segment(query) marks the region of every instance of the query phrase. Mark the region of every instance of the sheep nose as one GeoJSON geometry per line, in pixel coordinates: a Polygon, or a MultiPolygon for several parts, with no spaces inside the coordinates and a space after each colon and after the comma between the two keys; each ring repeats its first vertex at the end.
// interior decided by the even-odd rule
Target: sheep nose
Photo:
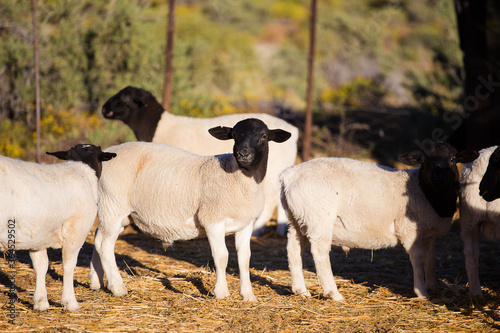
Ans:
{"type": "Polygon", "coordinates": [[[237,154],[238,159],[241,160],[247,161],[251,159],[253,155],[251,150],[247,149],[242,149],[238,151],[237,154]]]}

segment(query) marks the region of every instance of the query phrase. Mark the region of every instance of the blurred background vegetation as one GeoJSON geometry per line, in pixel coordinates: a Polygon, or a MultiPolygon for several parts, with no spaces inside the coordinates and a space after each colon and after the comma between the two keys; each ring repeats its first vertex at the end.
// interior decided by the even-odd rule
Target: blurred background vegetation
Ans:
{"type": "MultiPolygon", "coordinates": [[[[452,0],[393,1],[389,0],[319,0],[315,78],[314,141],[315,155],[357,155],[387,161],[410,145],[417,136],[426,137],[439,123],[445,112],[462,113],[463,67],[452,0]]],[[[106,100],[128,84],[150,90],[159,100],[162,95],[167,6],[167,0],[46,0],[38,2],[42,113],[42,151],[62,148],[84,141],[106,146],[135,139],[132,133],[122,122],[103,120],[99,109],[106,100]]],[[[276,114],[301,127],[305,103],[309,0],[177,0],[175,46],[174,72],[171,113],[202,117],[238,112],[266,112],[276,114]]],[[[0,1],[0,154],[30,160],[34,159],[34,75],[31,12],[29,0],[0,1]]]]}

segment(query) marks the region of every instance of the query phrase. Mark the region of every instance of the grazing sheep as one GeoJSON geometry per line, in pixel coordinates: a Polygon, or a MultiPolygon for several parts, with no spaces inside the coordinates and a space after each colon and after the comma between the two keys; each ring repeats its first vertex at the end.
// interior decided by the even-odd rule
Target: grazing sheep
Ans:
{"type": "Polygon", "coordinates": [[[101,172],[102,162],[117,156],[113,153],[103,153],[99,147],[80,144],[66,151],[47,153],[69,162],[53,165],[43,165],[16,160],[0,156],[0,243],[6,248],[17,250],[29,250],[36,276],[36,285],[33,298],[35,310],[45,311],[49,306],[45,283],[45,277],[48,267],[47,248],[62,248],[63,272],[63,282],[62,303],[65,310],[71,311],[79,309],[74,293],[73,276],[78,254],[94,222],[97,212],[97,181],[101,172]],[[10,233],[15,237],[9,238],[10,233]]]}
{"type": "Polygon", "coordinates": [[[434,242],[449,230],[455,210],[459,186],[459,178],[456,162],[469,162],[478,155],[474,152],[457,153],[449,144],[438,144],[428,153],[415,152],[399,156],[402,162],[411,165],[421,164],[420,169],[398,170],[379,166],[375,164],[343,158],[318,158],[287,169],[279,176],[282,186],[281,199],[291,222],[288,234],[287,252],[292,279],[292,291],[299,294],[310,295],[306,288],[302,271],[302,254],[308,240],[311,245],[311,250],[320,282],[327,297],[340,301],[344,299],[337,289],[330,264],[329,252],[332,244],[346,248],[382,249],[402,244],[410,257],[414,274],[414,291],[419,298],[428,296],[427,290],[436,291],[434,242]]]}
{"type": "Polygon", "coordinates": [[[265,205],[261,215],[254,225],[254,235],[259,236],[265,231],[265,226],[272,216],[277,206],[277,232],[281,235],[286,235],[287,220],[279,199],[280,185],[278,179],[279,173],[286,168],[295,164],[297,152],[298,129],[281,119],[265,114],[234,114],[212,118],[196,118],[173,115],[164,110],[162,106],[150,92],[142,89],[129,86],[121,90],[103,105],[102,113],[106,119],[119,119],[131,127],[139,141],[162,143],[178,147],[193,153],[203,155],[212,155],[230,152],[232,147],[231,142],[216,140],[208,134],[208,129],[217,126],[234,126],[237,122],[246,118],[256,118],[261,120],[271,128],[280,128],[291,133],[292,138],[282,145],[270,143],[270,153],[266,179],[264,181],[264,189],[265,205]]]}
{"type": "Polygon", "coordinates": [[[460,217],[461,235],[464,245],[464,252],[469,283],[469,290],[472,295],[483,298],[480,283],[478,270],[479,266],[479,238],[481,230],[483,235],[488,239],[492,241],[500,240],[500,200],[495,200],[500,197],[498,184],[500,167],[500,147],[495,146],[484,149],[479,152],[480,156],[473,162],[464,166],[462,172],[460,202],[460,217]]]}
{"type": "Polygon", "coordinates": [[[225,243],[225,235],[234,233],[240,273],[240,293],[244,300],[255,300],[249,276],[250,240],[254,222],[260,214],[264,205],[262,182],[266,174],[269,141],[283,142],[290,138],[290,133],[279,129],[271,130],[259,119],[249,119],[238,122],[233,128],[217,127],[210,129],[210,134],[220,140],[234,140],[233,154],[209,156],[199,156],[175,147],[157,143],[131,142],[112,147],[106,150],[115,153],[119,156],[105,166],[99,185],[99,226],[95,238],[95,245],[89,277],[91,289],[99,289],[103,283],[103,272],[108,280],[108,289],[116,296],[126,294],[127,290],[118,271],[114,255],[114,247],[117,237],[125,227],[132,222],[145,233],[161,240],[167,245],[177,240],[187,240],[206,236],[209,241],[216,270],[215,296],[220,299],[229,296],[225,273],[228,257],[228,252],[225,243]]]}

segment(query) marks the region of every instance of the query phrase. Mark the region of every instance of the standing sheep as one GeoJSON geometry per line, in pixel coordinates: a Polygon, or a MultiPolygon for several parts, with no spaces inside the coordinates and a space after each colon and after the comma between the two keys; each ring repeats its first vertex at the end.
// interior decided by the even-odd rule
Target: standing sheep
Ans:
{"type": "Polygon", "coordinates": [[[256,118],[261,120],[271,128],[280,128],[291,133],[291,139],[281,145],[270,143],[270,154],[266,178],[264,182],[264,191],[265,205],[262,213],[254,225],[254,235],[260,235],[264,232],[265,226],[272,216],[277,206],[277,232],[281,235],[286,235],[287,220],[279,199],[280,186],[278,176],[282,170],[295,164],[297,152],[298,129],[281,119],[265,114],[234,114],[212,118],[196,118],[173,115],[166,111],[151,93],[145,90],[129,86],[121,90],[104,104],[102,110],[103,116],[108,119],[118,119],[130,126],[139,141],[162,143],[178,147],[193,153],[203,155],[211,155],[229,152],[232,147],[231,142],[215,140],[207,131],[214,126],[234,126],[237,122],[246,118],[256,118]]]}
{"type": "Polygon", "coordinates": [[[461,235],[464,245],[464,252],[469,283],[469,289],[471,294],[483,299],[480,283],[478,269],[479,267],[479,238],[481,230],[483,235],[488,239],[492,241],[500,240],[500,200],[495,200],[500,197],[498,180],[500,165],[500,147],[493,146],[480,151],[480,156],[472,163],[465,165],[462,171],[460,202],[460,217],[461,235]]]}
{"type": "Polygon", "coordinates": [[[73,276],[78,254],[94,222],[97,212],[97,182],[101,172],[102,162],[117,156],[113,153],[103,153],[99,147],[80,144],[66,151],[47,153],[69,162],[55,165],[43,165],[16,160],[0,156],[0,242],[6,248],[17,250],[29,250],[36,276],[36,286],[33,298],[34,309],[42,311],[49,308],[45,283],[45,277],[48,267],[47,248],[62,248],[63,272],[63,282],[62,303],[65,310],[71,311],[79,309],[74,293],[73,276]]]}
{"type": "Polygon", "coordinates": [[[127,290],[119,273],[114,256],[114,248],[117,237],[125,227],[132,222],[145,233],[161,240],[167,245],[177,240],[187,240],[206,236],[210,244],[216,270],[215,296],[220,299],[229,296],[225,273],[228,257],[228,252],[225,243],[225,235],[234,233],[240,273],[240,293],[244,300],[255,300],[249,276],[250,242],[253,224],[260,214],[264,205],[262,183],[266,173],[269,141],[283,142],[290,138],[290,133],[280,129],[270,130],[260,119],[249,119],[238,122],[233,128],[217,127],[210,129],[210,134],[220,140],[234,140],[233,154],[209,156],[199,156],[175,147],[157,143],[131,142],[112,147],[107,150],[119,156],[105,166],[99,185],[99,226],[95,238],[95,247],[89,276],[91,289],[99,289],[103,283],[103,272],[108,280],[108,289],[116,296],[126,294],[127,290]]]}
{"type": "Polygon", "coordinates": [[[318,158],[287,169],[279,176],[282,186],[281,199],[291,222],[288,237],[287,251],[292,280],[292,291],[299,294],[310,295],[306,288],[302,271],[302,254],[308,240],[311,245],[311,250],[320,282],[327,297],[340,301],[345,300],[338,291],[331,269],[329,252],[332,244],[346,248],[378,249],[397,246],[400,242],[409,255],[413,267],[414,291],[419,298],[428,296],[427,290],[436,291],[434,242],[449,230],[455,210],[459,186],[459,177],[456,163],[471,162],[478,154],[474,152],[458,152],[448,144],[437,144],[431,152],[424,154],[417,152],[401,155],[399,160],[408,165],[421,165],[419,169],[399,170],[379,166],[375,164],[343,158],[318,158]]]}

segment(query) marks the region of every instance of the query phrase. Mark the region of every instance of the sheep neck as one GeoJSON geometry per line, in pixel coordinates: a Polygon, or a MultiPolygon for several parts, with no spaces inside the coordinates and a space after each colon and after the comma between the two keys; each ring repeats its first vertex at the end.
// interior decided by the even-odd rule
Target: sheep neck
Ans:
{"type": "Polygon", "coordinates": [[[458,180],[454,180],[448,184],[439,191],[434,190],[425,180],[422,174],[421,170],[419,170],[419,184],[425,196],[433,208],[437,213],[441,217],[452,217],[456,210],[456,204],[458,195],[459,185],[458,180]]]}
{"type": "Polygon", "coordinates": [[[263,153],[262,158],[261,160],[254,164],[246,167],[242,166],[237,162],[239,167],[244,175],[248,177],[253,177],[257,184],[261,183],[265,177],[267,171],[268,155],[268,146],[266,146],[263,153]]]}
{"type": "Polygon", "coordinates": [[[156,101],[152,99],[148,99],[144,106],[140,108],[135,110],[128,119],[124,120],[124,121],[133,131],[138,141],[152,142],[154,136],[159,122],[163,113],[165,111],[161,105],[156,101]]]}

